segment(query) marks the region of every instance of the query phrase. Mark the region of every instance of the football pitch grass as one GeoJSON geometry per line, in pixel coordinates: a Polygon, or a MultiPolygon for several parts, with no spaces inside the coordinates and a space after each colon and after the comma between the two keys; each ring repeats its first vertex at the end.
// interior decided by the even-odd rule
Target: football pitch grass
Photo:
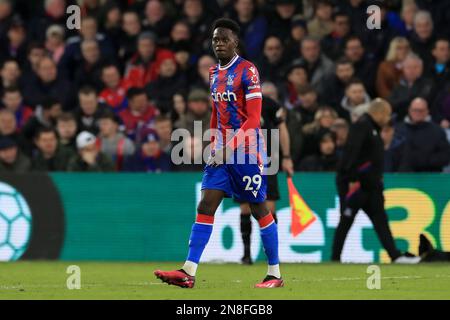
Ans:
{"type": "Polygon", "coordinates": [[[367,265],[359,264],[282,264],[282,270],[285,287],[274,289],[254,289],[254,284],[262,279],[266,271],[266,264],[260,263],[250,266],[234,264],[203,264],[199,267],[195,289],[184,289],[161,283],[153,274],[154,269],[179,269],[180,263],[125,263],[79,262],[14,262],[12,263],[0,263],[0,299],[175,299],[188,300],[205,299],[222,300],[227,299],[236,300],[247,299],[264,300],[287,299],[450,299],[450,264],[392,265],[380,265],[381,279],[381,289],[367,289],[367,279],[372,275],[367,273],[367,265]],[[66,283],[69,276],[66,269],[71,265],[78,265],[81,270],[81,289],[68,290],[66,283]]]}

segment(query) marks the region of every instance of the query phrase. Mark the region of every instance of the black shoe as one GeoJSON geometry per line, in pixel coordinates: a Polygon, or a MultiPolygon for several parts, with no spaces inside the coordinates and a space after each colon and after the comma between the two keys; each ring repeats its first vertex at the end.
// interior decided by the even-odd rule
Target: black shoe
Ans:
{"type": "Polygon", "coordinates": [[[419,256],[421,256],[434,250],[433,246],[429,240],[427,239],[425,235],[421,234],[420,235],[419,252],[419,256]]]}
{"type": "Polygon", "coordinates": [[[242,264],[245,265],[252,265],[253,263],[253,262],[250,256],[244,256],[241,260],[242,264]]]}

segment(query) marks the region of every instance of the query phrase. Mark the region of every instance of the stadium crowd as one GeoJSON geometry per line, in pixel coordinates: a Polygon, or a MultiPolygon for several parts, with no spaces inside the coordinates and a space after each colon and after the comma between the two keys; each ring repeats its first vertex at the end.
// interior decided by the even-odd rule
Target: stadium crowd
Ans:
{"type": "Polygon", "coordinates": [[[208,128],[211,113],[208,70],[216,61],[211,50],[210,37],[212,22],[219,17],[231,17],[241,26],[240,54],[258,65],[264,96],[273,99],[284,108],[284,116],[291,138],[291,153],[296,170],[313,171],[334,171],[351,123],[365,112],[371,99],[378,97],[386,98],[394,108],[392,121],[382,132],[385,148],[385,171],[390,172],[446,172],[450,161],[450,0],[409,0],[375,1],[353,0],[113,0],[0,0],[0,172],[55,171],[137,171],[144,172],[202,170],[202,164],[173,166],[170,159],[172,130],[186,128],[193,136],[185,142],[191,159],[200,159],[202,142],[193,134],[195,121],[202,121],[204,131],[208,128]],[[66,6],[80,4],[82,17],[80,30],[67,29],[66,6]],[[381,8],[381,29],[368,29],[366,8],[373,3],[381,8]]]}

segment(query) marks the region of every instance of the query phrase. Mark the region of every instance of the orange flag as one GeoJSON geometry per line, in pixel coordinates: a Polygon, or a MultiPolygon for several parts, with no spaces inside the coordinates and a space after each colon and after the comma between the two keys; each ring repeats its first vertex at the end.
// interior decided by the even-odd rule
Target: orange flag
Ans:
{"type": "Polygon", "coordinates": [[[287,179],[289,195],[289,199],[291,208],[291,215],[292,219],[291,224],[291,232],[294,238],[295,237],[306,229],[310,225],[316,220],[316,218],[312,211],[301,196],[294,185],[290,176],[287,179]]]}

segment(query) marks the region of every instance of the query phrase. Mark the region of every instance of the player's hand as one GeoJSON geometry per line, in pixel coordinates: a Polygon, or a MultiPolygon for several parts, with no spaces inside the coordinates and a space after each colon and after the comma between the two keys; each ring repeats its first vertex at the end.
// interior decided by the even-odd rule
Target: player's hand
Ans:
{"type": "Polygon", "coordinates": [[[225,163],[227,158],[231,153],[232,152],[231,149],[227,148],[221,148],[213,151],[211,155],[208,159],[207,164],[208,165],[215,167],[221,165],[225,163]]]}
{"type": "Polygon", "coordinates": [[[288,176],[293,176],[294,172],[294,168],[292,159],[290,158],[283,158],[282,163],[282,170],[286,172],[288,176]]]}

